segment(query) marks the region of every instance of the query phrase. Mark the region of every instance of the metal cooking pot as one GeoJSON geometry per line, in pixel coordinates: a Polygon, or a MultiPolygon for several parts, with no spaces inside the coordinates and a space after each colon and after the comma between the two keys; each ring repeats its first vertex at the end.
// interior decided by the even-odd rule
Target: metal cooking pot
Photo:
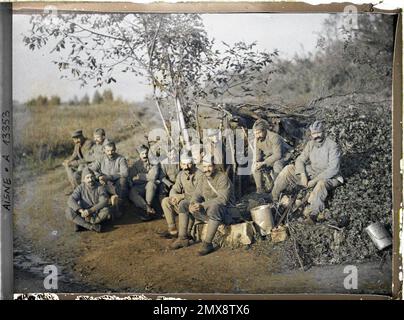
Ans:
{"type": "Polygon", "coordinates": [[[257,207],[255,207],[250,210],[252,219],[256,225],[260,228],[261,235],[268,235],[272,232],[271,231],[274,226],[274,222],[271,207],[269,204],[264,204],[266,205],[261,205],[257,207]]]}
{"type": "Polygon", "coordinates": [[[370,237],[373,242],[379,250],[381,250],[391,245],[392,244],[392,240],[390,235],[382,223],[378,222],[377,222],[368,226],[365,230],[370,237]]]}

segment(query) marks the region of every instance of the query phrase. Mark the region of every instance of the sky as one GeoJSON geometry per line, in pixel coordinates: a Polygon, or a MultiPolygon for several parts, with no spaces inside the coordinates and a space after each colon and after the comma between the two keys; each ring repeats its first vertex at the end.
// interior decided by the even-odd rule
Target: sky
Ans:
{"type": "MultiPolygon", "coordinates": [[[[290,58],[296,54],[305,54],[316,49],[317,34],[321,32],[323,21],[327,18],[328,14],[247,14],[206,14],[202,15],[209,37],[215,38],[219,50],[221,41],[231,44],[240,41],[251,42],[256,41],[259,49],[270,51],[278,49],[281,57],[290,58]]],[[[17,15],[13,16],[13,100],[24,102],[40,94],[49,96],[58,94],[65,101],[72,98],[76,95],[80,98],[86,93],[92,96],[95,90],[91,85],[80,89],[80,84],[76,81],[61,79],[58,69],[51,61],[58,58],[58,54],[50,54],[51,47],[45,47],[39,50],[32,51],[23,45],[23,34],[30,30],[29,15],[17,15]]],[[[116,75],[117,83],[110,86],[115,96],[130,101],[142,101],[146,95],[152,93],[144,78],[137,78],[130,74],[121,73],[116,75]]]]}

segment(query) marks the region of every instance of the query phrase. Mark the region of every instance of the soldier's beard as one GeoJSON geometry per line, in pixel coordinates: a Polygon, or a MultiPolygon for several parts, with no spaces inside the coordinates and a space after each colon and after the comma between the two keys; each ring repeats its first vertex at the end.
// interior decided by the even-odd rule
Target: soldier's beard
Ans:
{"type": "Polygon", "coordinates": [[[95,181],[94,180],[90,180],[92,181],[87,182],[87,184],[89,187],[93,187],[95,185],[95,181]]]}

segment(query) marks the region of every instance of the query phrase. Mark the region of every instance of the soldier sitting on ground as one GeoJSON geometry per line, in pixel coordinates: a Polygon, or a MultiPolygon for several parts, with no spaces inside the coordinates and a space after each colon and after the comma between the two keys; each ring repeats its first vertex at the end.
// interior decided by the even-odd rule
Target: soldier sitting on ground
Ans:
{"type": "Polygon", "coordinates": [[[160,167],[159,176],[158,180],[160,181],[159,188],[159,197],[160,203],[168,195],[170,191],[176,180],[176,178],[179,172],[178,157],[178,151],[174,148],[168,153],[168,157],[161,162],[160,167]]]}
{"type": "Polygon", "coordinates": [[[149,150],[147,146],[143,145],[138,148],[140,159],[136,161],[130,169],[129,182],[130,186],[129,197],[130,201],[137,207],[145,211],[146,216],[140,214],[140,218],[145,221],[152,219],[156,214],[156,210],[151,206],[156,194],[158,185],[157,184],[159,175],[160,165],[158,164],[152,164],[149,158],[149,150]]]}
{"type": "MultiPolygon", "coordinates": [[[[277,176],[285,166],[290,156],[289,152],[291,148],[280,135],[269,130],[269,124],[264,120],[261,119],[256,121],[253,127],[256,143],[256,160],[253,169],[253,176],[255,181],[257,193],[262,193],[265,191],[263,179],[268,179],[269,185],[272,187],[277,176]]],[[[267,191],[271,193],[271,190],[267,191]]]]}
{"type": "Polygon", "coordinates": [[[284,168],[278,176],[275,182],[272,192],[272,197],[275,201],[279,199],[280,194],[290,186],[295,186],[299,185],[312,190],[309,196],[308,201],[309,205],[305,208],[304,213],[307,219],[306,222],[312,223],[314,218],[323,218],[320,214],[324,209],[324,202],[328,194],[328,191],[340,185],[344,181],[340,175],[340,152],[337,144],[325,135],[323,122],[315,121],[310,127],[311,139],[306,145],[302,153],[296,160],[295,165],[289,165],[284,168]]]}
{"type": "Polygon", "coordinates": [[[106,190],[111,197],[111,203],[114,209],[114,218],[118,218],[121,216],[120,205],[127,196],[128,189],[128,185],[127,181],[128,177],[128,167],[126,159],[116,152],[116,146],[114,142],[108,142],[104,148],[104,157],[100,160],[95,161],[90,167],[95,173],[97,179],[101,184],[106,186],[106,190]]]}
{"type": "MultiPolygon", "coordinates": [[[[84,168],[91,162],[90,157],[90,151],[92,147],[93,143],[88,139],[84,137],[82,130],[77,130],[73,132],[72,137],[74,144],[74,149],[72,155],[67,159],[63,162],[67,175],[69,181],[71,185],[73,190],[80,184],[81,180],[81,173],[84,168]]],[[[67,195],[72,194],[70,190],[67,195]]]]}
{"type": "MultiPolygon", "coordinates": [[[[197,184],[201,177],[202,172],[198,170],[192,160],[192,157],[187,153],[181,154],[180,165],[181,170],[177,175],[174,186],[170,190],[169,196],[163,199],[161,204],[168,227],[169,230],[159,235],[169,238],[178,236],[178,232],[176,227],[175,218],[176,214],[188,214],[189,201],[196,188],[197,184]]],[[[193,225],[193,217],[190,217],[187,229],[187,234],[189,234],[193,225]]],[[[183,230],[185,227],[180,226],[179,228],[183,230]]],[[[181,219],[182,223],[186,219],[181,219]]]]}
{"type": "Polygon", "coordinates": [[[207,223],[207,232],[200,251],[198,255],[205,255],[215,251],[212,242],[220,224],[230,224],[232,221],[232,216],[228,208],[234,204],[233,185],[225,172],[221,171],[215,163],[213,157],[204,157],[203,162],[203,174],[197,185],[190,201],[184,200],[184,207],[188,206],[188,212],[184,213],[180,212],[179,217],[179,231],[178,239],[169,247],[172,249],[177,249],[191,245],[187,228],[190,218],[207,223]]]}
{"type": "Polygon", "coordinates": [[[83,228],[87,230],[92,230],[97,232],[101,232],[101,223],[111,217],[110,213],[110,209],[108,205],[108,195],[104,185],[103,186],[96,181],[94,173],[91,169],[85,168],[83,171],[83,182],[78,186],[74,190],[68,201],[68,207],[66,211],[66,218],[74,223],[75,231],[79,231],[83,228]]]}

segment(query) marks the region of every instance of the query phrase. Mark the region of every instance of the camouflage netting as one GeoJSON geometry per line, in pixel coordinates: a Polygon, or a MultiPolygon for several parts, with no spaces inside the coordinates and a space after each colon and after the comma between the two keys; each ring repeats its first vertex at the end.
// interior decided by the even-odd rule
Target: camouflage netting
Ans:
{"type": "Polygon", "coordinates": [[[364,230],[371,223],[379,221],[385,224],[387,229],[391,234],[392,216],[392,185],[391,181],[392,173],[391,115],[390,104],[377,105],[373,103],[365,106],[339,105],[328,105],[319,118],[323,119],[327,126],[329,135],[338,143],[342,151],[341,170],[345,183],[333,191],[327,202],[325,213],[326,220],[313,226],[304,224],[299,221],[296,213],[289,217],[289,231],[291,235],[284,243],[274,244],[268,241],[263,241],[256,243],[258,252],[271,255],[274,250],[283,250],[286,264],[296,267],[300,266],[296,252],[298,253],[304,265],[337,264],[347,262],[363,261],[367,259],[376,258],[382,255],[376,248],[364,230]]]}

